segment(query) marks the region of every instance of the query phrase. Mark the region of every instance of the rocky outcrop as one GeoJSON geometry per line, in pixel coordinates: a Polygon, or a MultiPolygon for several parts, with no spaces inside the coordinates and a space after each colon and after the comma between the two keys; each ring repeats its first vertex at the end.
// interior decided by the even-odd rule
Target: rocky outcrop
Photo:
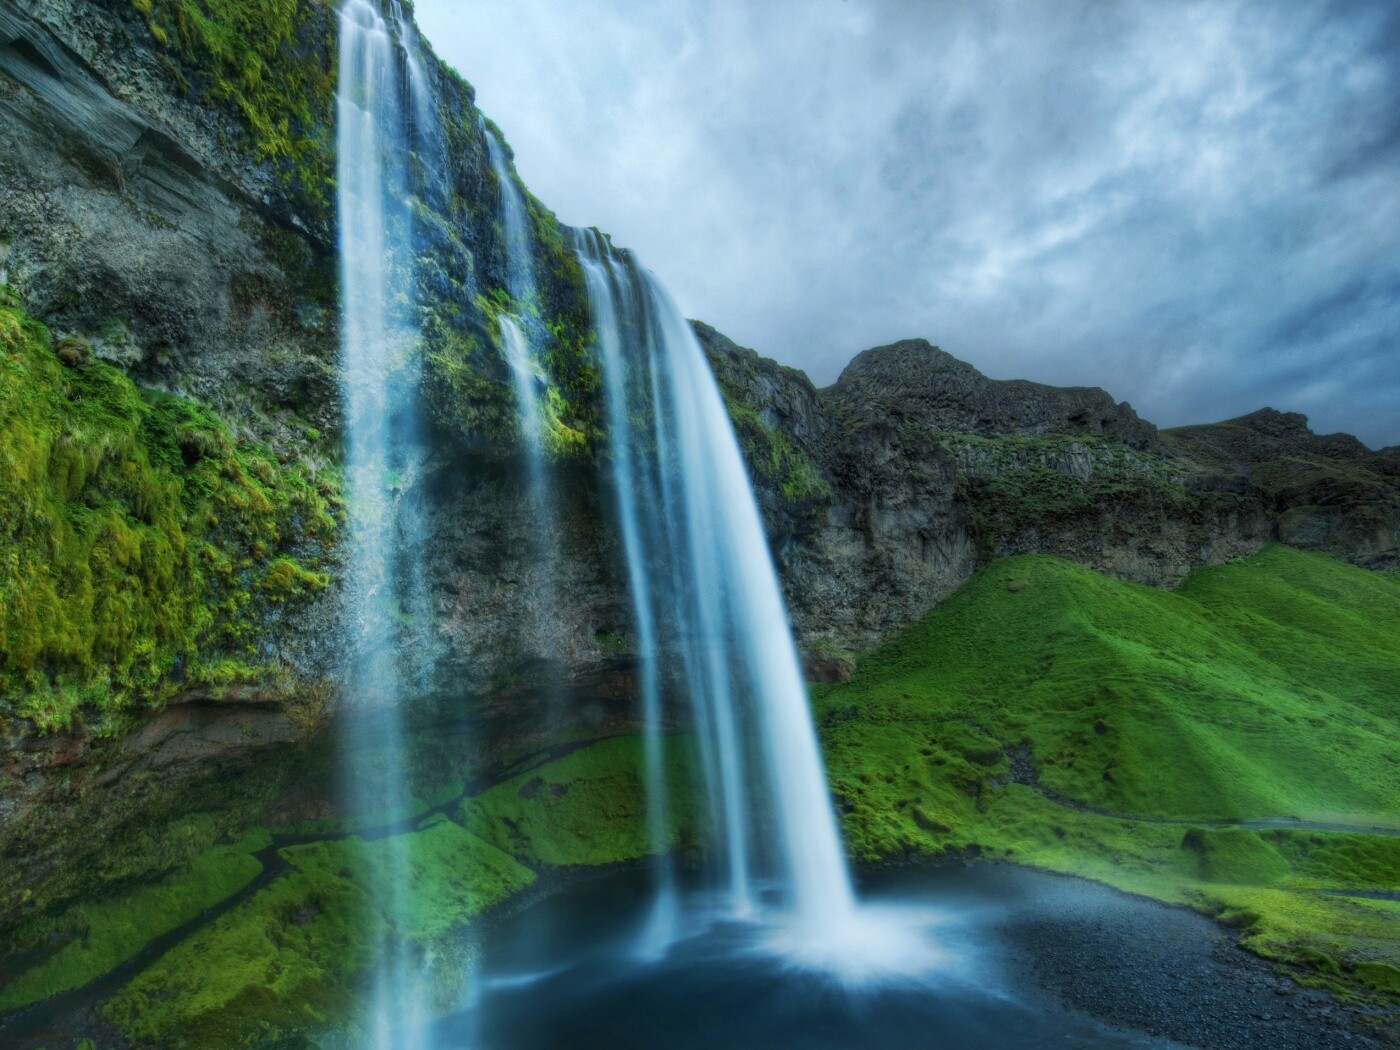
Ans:
{"type": "Polygon", "coordinates": [[[698,322],[695,327],[732,402],[750,406],[766,434],[751,435],[741,421],[738,430],[751,463],[770,464],[779,445],[817,481],[803,485],[800,499],[785,478],[756,466],[753,471],[796,626],[815,676],[839,675],[839,653],[872,645],[948,595],[991,557],[1043,552],[1071,559],[1118,578],[1156,586],[1175,586],[1195,567],[1232,560],[1278,540],[1383,570],[1396,564],[1400,487],[1395,449],[1372,452],[1350,435],[1313,436],[1302,417],[1265,410],[1229,423],[1162,432],[1101,390],[993,380],[919,339],[861,353],[832,387],[818,391],[802,373],[768,362],[698,322]]]}
{"type": "Polygon", "coordinates": [[[1400,565],[1400,446],[1373,451],[1349,434],[1314,435],[1305,416],[1266,408],[1248,415],[1213,425],[1185,427],[1162,432],[1166,444],[1192,463],[1192,482],[1213,487],[1233,485],[1251,492],[1270,512],[1277,540],[1301,548],[1319,550],[1372,569],[1392,570],[1400,565]]]}
{"type": "Polygon", "coordinates": [[[307,746],[309,724],[279,699],[259,696],[218,699],[183,698],[150,715],[128,734],[100,735],[82,726],[65,733],[41,733],[19,721],[0,726],[0,827],[4,874],[0,882],[0,928],[101,889],[134,884],[182,865],[195,854],[267,817],[284,792],[325,772],[326,758],[307,746]]]}
{"type": "MultiPolygon", "coordinates": [[[[329,169],[336,5],[262,2],[222,6],[212,18],[237,18],[241,42],[228,57],[211,52],[210,28],[164,0],[17,0],[0,6],[0,303],[15,305],[46,325],[53,345],[117,367],[144,389],[174,391],[215,413],[229,434],[264,451],[259,467],[333,481],[339,462],[338,313],[329,169]],[[258,65],[258,97],[227,62],[258,65]]],[[[473,297],[504,283],[504,247],[494,221],[496,188],[470,86],[434,62],[428,70],[443,108],[446,168],[427,194],[438,219],[418,229],[423,298],[418,317],[426,346],[425,392],[436,449],[422,488],[434,507],[433,590],[437,619],[421,635],[440,657],[436,679],[422,683],[434,718],[471,719],[505,697],[525,701],[547,690],[585,690],[617,673],[626,606],[587,460],[560,466],[583,493],[561,509],[551,575],[558,599],[541,611],[523,483],[514,469],[507,373],[473,297]]],[[[254,625],[259,655],[281,669],[279,689],[250,701],[235,689],[189,696],[94,727],[94,715],[46,735],[21,716],[25,696],[0,695],[0,929],[73,896],[165,869],[238,825],[261,819],[280,793],[326,771],[311,761],[337,699],[326,685],[337,670],[340,602],[333,585],[313,606],[254,625]],[[153,837],[142,828],[179,827],[197,810],[201,832],[153,837]]],[[[594,394],[578,356],[588,337],[583,282],[552,215],[531,199],[543,316],[562,334],[555,352],[565,425],[590,433],[594,394]]],[[[550,731],[548,723],[501,718],[521,733],[550,731]]],[[[54,665],[36,671],[58,679],[70,669],[54,665]]]]}
{"type": "Polygon", "coordinates": [[[1149,450],[1158,448],[1156,427],[1138,417],[1128,403],[1116,403],[1102,388],[1054,387],[1022,380],[991,380],[972,366],[919,338],[871,349],[856,356],[826,393],[832,403],[856,415],[880,411],[929,430],[987,437],[1014,435],[1038,437],[1063,436],[1105,437],[1134,449],[1149,450]]]}
{"type": "Polygon", "coordinates": [[[147,30],[132,7],[116,11],[92,3],[33,0],[0,13],[0,241],[6,282],[58,336],[81,336],[91,344],[97,356],[120,364],[145,381],[186,391],[301,452],[307,427],[333,432],[337,415],[333,286],[323,275],[334,267],[325,240],[301,232],[288,204],[275,198],[266,167],[216,145],[221,137],[237,140],[232,120],[176,91],[155,50],[140,43],[147,30]]]}

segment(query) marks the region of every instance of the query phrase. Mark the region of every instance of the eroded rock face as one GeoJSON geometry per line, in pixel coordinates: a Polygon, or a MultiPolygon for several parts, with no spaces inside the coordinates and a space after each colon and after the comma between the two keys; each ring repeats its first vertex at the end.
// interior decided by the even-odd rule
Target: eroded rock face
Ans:
{"type": "MultiPolygon", "coordinates": [[[[992,557],[1032,552],[1059,555],[1125,580],[1163,587],[1175,586],[1194,568],[1242,557],[1278,540],[1383,570],[1396,564],[1400,485],[1396,449],[1372,452],[1350,435],[1313,435],[1302,416],[1266,410],[1227,423],[1162,432],[1101,390],[992,380],[920,339],[874,349],[859,355],[832,387],[818,391],[805,376],[737,346],[705,324],[695,326],[730,397],[750,405],[812,463],[824,486],[798,500],[785,495],[782,479],[754,474],[798,633],[810,653],[809,669],[818,678],[830,675],[828,649],[863,648],[922,614],[992,557]]],[[[771,458],[766,447],[749,451],[753,460],[771,458]]]]}
{"type": "Polygon", "coordinates": [[[178,867],[194,854],[264,818],[290,784],[304,783],[325,758],[307,747],[308,723],[280,700],[246,696],[236,700],[176,702],[153,714],[131,732],[117,736],[99,736],[84,728],[47,735],[18,722],[0,726],[0,854],[5,869],[0,882],[0,929],[101,887],[128,885],[178,867]]]}
{"type": "Polygon", "coordinates": [[[1249,489],[1267,508],[1275,522],[1276,538],[1291,545],[1325,552],[1368,568],[1390,571],[1400,565],[1400,446],[1373,451],[1349,434],[1317,435],[1310,430],[1305,416],[1267,408],[1218,424],[1178,428],[1164,432],[1166,444],[1193,462],[1205,484],[1220,484],[1223,479],[1249,489]]]}
{"type": "Polygon", "coordinates": [[[299,231],[287,206],[272,195],[264,168],[216,144],[237,135],[218,112],[177,95],[140,39],[146,30],[133,9],[118,11],[76,0],[32,0],[0,9],[0,212],[5,279],[58,336],[82,336],[97,356],[120,364],[147,382],[176,388],[248,421],[289,448],[303,437],[284,417],[291,415],[322,430],[334,430],[337,411],[333,285],[310,275],[334,272],[327,242],[299,231]]]}

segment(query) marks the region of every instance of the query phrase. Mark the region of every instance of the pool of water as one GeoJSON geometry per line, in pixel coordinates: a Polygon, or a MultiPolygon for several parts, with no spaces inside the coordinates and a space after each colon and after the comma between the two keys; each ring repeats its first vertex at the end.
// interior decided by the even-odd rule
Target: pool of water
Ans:
{"type": "MultiPolygon", "coordinates": [[[[978,1048],[1164,1048],[1175,1044],[1113,1028],[1066,1007],[1036,983],[1026,953],[1014,937],[1015,919],[1030,909],[1094,908],[1103,888],[1006,868],[982,868],[882,877],[863,887],[872,943],[853,946],[856,962],[843,977],[797,964],[779,947],[783,930],[726,919],[700,889],[689,890],[684,910],[697,918],[661,955],[641,951],[651,907],[646,875],[630,871],[588,880],[538,903],[492,930],[482,948],[476,1001],[436,1024],[431,1044],[440,1048],[472,1047],[481,1050],[689,1048],[840,1050],[974,1050],[978,1048]],[[871,967],[887,945],[895,965],[871,967]]],[[[1157,908],[1119,897],[1113,907],[1157,908]]]]}

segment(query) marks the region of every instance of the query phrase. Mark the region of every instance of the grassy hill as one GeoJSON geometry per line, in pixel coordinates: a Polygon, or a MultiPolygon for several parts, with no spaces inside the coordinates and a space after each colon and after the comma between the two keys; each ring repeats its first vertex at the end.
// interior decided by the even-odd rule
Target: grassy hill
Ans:
{"type": "Polygon", "coordinates": [[[1120,583],[1068,562],[1034,555],[997,561],[899,638],[860,659],[852,680],[822,689],[816,702],[848,844],[866,862],[967,850],[1102,879],[1124,888],[1217,913],[1241,925],[1248,946],[1346,986],[1400,992],[1400,902],[1372,896],[1400,888],[1400,838],[1376,831],[1400,829],[1400,592],[1395,579],[1282,546],[1239,562],[1196,572],[1176,593],[1120,583]],[[1265,821],[1294,822],[1293,826],[1247,827],[1265,821]]]}

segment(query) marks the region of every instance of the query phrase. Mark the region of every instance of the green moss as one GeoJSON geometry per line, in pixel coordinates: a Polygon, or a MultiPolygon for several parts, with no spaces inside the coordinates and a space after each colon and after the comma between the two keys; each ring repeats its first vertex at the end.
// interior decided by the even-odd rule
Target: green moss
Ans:
{"type": "Polygon", "coordinates": [[[426,948],[445,935],[464,928],[470,919],[532,884],[536,874],[513,859],[441,815],[419,831],[393,839],[366,841],[356,838],[287,849],[285,853],[299,868],[331,874],[348,873],[351,880],[375,900],[389,900],[389,887],[397,872],[397,895],[408,904],[403,916],[384,916],[386,922],[393,922],[397,936],[426,948]]]}
{"type": "Polygon", "coordinates": [[[1400,999],[1400,968],[1386,963],[1372,962],[1365,962],[1357,965],[1353,972],[1356,979],[1365,986],[1375,991],[1382,992],[1400,999]]]}
{"type": "Polygon", "coordinates": [[[1290,829],[1211,828],[1200,822],[1288,819],[1393,827],[1400,796],[1393,697],[1400,694],[1400,597],[1390,580],[1321,556],[1274,546],[1239,563],[1197,572],[1175,593],[1124,584],[1055,558],[1027,557],[996,561],[930,615],[884,647],[861,658],[851,681],[824,688],[816,700],[835,791],[847,801],[843,829],[855,855],[870,860],[971,850],[1089,877],[1216,914],[1240,927],[1246,945],[1266,956],[1314,965],[1325,959],[1395,964],[1400,956],[1400,912],[1393,903],[1317,892],[1400,884],[1400,842],[1383,836],[1290,829]]]}
{"type": "Polygon", "coordinates": [[[1265,842],[1257,832],[1238,828],[1207,829],[1190,828],[1183,839],[1183,848],[1194,851],[1199,857],[1201,880],[1207,882],[1252,885],[1270,885],[1278,882],[1291,872],[1290,866],[1273,846],[1265,842]]]}
{"type": "Polygon", "coordinates": [[[226,686],[231,666],[243,669],[236,679],[276,681],[279,670],[266,654],[273,611],[300,606],[326,582],[313,563],[335,538],[337,489],[332,473],[314,480],[303,466],[283,467],[264,448],[234,439],[223,424],[194,402],[169,394],[140,390],[119,370],[99,362],[65,368],[50,348],[47,332],[15,310],[0,308],[0,338],[9,352],[0,356],[0,677],[0,709],[50,728],[66,726],[82,708],[100,717],[158,704],[178,692],[226,686]]]}
{"type": "Polygon", "coordinates": [[[801,504],[820,500],[830,495],[830,486],[812,459],[794,444],[782,430],[766,425],[758,411],[745,401],[741,392],[723,373],[717,372],[717,379],[746,464],[755,483],[767,488],[776,489],[788,503],[801,504]]]}
{"type": "Polygon", "coordinates": [[[1287,861],[1293,873],[1292,884],[1320,888],[1344,886],[1363,890],[1389,890],[1394,888],[1397,874],[1400,870],[1400,836],[1337,832],[1312,832],[1281,829],[1269,834],[1273,845],[1287,861]]]}
{"type": "Polygon", "coordinates": [[[312,865],[276,881],[162,957],[102,1007],[102,1017],[138,1046],[232,1047],[250,1045],[288,1029],[324,1026],[331,1018],[351,1015],[355,1001],[354,984],[386,928],[363,893],[351,880],[312,865]]]}
{"type": "Polygon", "coordinates": [[[0,1011],[9,1010],[83,985],[126,961],[153,939],[181,925],[246,886],[262,869],[252,853],[267,843],[267,836],[254,834],[237,845],[216,847],[195,857],[189,865],[151,885],[101,901],[79,905],[59,919],[39,922],[11,937],[16,944],[41,936],[48,940],[62,942],[63,946],[40,964],[29,969],[0,992],[0,1011]]]}
{"type": "MultiPolygon", "coordinates": [[[[290,1030],[354,1026],[371,959],[387,944],[420,954],[431,986],[444,994],[444,1005],[462,990],[461,935],[480,914],[534,884],[536,871],[555,866],[613,863],[645,856],[650,848],[638,775],[642,749],[636,737],[601,741],[486,791],[460,807],[465,827],[439,815],[394,840],[349,838],[287,847],[280,852],[293,869],[156,961],[106,1004],[101,1015],[137,1045],[220,1047],[252,1045],[290,1030]],[[405,907],[399,914],[385,904],[397,898],[405,907]]],[[[677,778],[688,771],[687,746],[679,739],[670,745],[677,778]]],[[[688,790],[678,786],[675,798],[682,811],[688,790]]],[[[679,841],[683,815],[673,832],[679,841]]]]}
{"type": "MultiPolygon", "coordinates": [[[[462,805],[462,824],[480,838],[533,869],[606,864],[641,858],[651,852],[645,797],[641,782],[642,755],[640,739],[620,736],[575,752],[549,765],[496,786],[462,805]]],[[[690,795],[689,747],[686,741],[672,738],[667,744],[673,794],[671,840],[679,843],[684,829],[693,824],[693,801],[690,795]]]]}
{"type": "Polygon", "coordinates": [[[200,95],[233,108],[246,126],[255,157],[274,164],[303,203],[323,218],[329,212],[329,189],[334,168],[332,111],[336,79],[333,6],[289,0],[133,0],[159,45],[172,47],[183,60],[182,69],[200,95]]]}

